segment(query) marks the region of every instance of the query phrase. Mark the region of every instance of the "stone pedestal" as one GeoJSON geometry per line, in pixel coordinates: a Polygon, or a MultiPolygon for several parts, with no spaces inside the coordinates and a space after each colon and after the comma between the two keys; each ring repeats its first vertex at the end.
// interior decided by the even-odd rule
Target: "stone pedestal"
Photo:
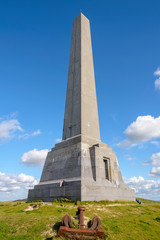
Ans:
{"type": "Polygon", "coordinates": [[[68,198],[74,200],[86,201],[113,200],[135,200],[134,190],[132,190],[123,182],[116,155],[108,145],[94,139],[91,139],[85,136],[79,135],[81,136],[73,137],[55,145],[55,147],[48,154],[41,177],[40,183],[34,187],[34,189],[29,190],[28,200],[36,200],[40,199],[44,201],[52,201],[57,198],[68,198]]]}

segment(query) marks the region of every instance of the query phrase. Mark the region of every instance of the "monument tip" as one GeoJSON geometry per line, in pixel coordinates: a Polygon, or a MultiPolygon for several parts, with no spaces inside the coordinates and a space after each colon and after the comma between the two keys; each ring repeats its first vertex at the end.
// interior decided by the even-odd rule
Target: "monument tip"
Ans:
{"type": "Polygon", "coordinates": [[[89,19],[82,13],[82,9],[80,9],[80,12],[76,18],[80,16],[86,18],[88,21],[89,19]]]}

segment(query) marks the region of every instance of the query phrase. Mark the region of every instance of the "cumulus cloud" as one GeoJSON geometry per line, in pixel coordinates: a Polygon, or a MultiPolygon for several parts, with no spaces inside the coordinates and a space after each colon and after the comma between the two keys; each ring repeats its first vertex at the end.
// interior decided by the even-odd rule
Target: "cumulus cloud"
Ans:
{"type": "Polygon", "coordinates": [[[30,166],[42,166],[44,164],[47,154],[49,150],[47,149],[40,150],[38,151],[37,149],[33,149],[33,150],[27,152],[23,154],[22,158],[21,156],[21,161],[27,165],[30,166]]]}
{"type": "Polygon", "coordinates": [[[148,175],[151,177],[159,178],[160,176],[160,153],[155,153],[154,155],[153,153],[151,157],[148,161],[142,162],[143,167],[144,166],[146,166],[150,164],[152,165],[152,168],[148,175]]]}
{"type": "Polygon", "coordinates": [[[160,167],[153,167],[149,173],[148,175],[151,177],[158,178],[160,178],[160,167]]]}
{"type": "Polygon", "coordinates": [[[118,144],[119,146],[123,147],[127,147],[136,145],[140,143],[148,141],[152,139],[155,139],[160,138],[160,116],[156,118],[153,117],[149,115],[145,116],[141,116],[137,117],[136,121],[130,124],[124,132],[127,136],[127,137],[125,140],[118,144]]]}
{"type": "Polygon", "coordinates": [[[152,157],[151,155],[150,160],[143,162],[142,161],[142,165],[146,165],[153,164],[151,165],[158,167],[156,166],[160,167],[160,153],[154,153],[156,154],[152,154],[152,157]]]}
{"type": "Polygon", "coordinates": [[[0,141],[7,140],[5,139],[10,139],[14,137],[16,132],[20,131],[22,132],[23,130],[20,125],[19,121],[15,119],[10,119],[12,120],[5,120],[0,122],[0,141]]]}
{"type": "Polygon", "coordinates": [[[159,77],[159,78],[155,80],[155,88],[156,90],[160,90],[160,67],[158,67],[156,71],[154,73],[155,76],[159,77]]]}
{"type": "Polygon", "coordinates": [[[0,192],[3,193],[3,192],[8,193],[14,192],[16,190],[25,189],[29,189],[33,188],[34,185],[38,184],[38,182],[33,176],[27,175],[23,173],[22,173],[18,175],[7,174],[0,172],[0,192]]]}
{"type": "Polygon", "coordinates": [[[160,153],[155,153],[154,155],[153,153],[150,159],[151,162],[153,166],[157,166],[160,167],[160,153]]]}
{"type": "Polygon", "coordinates": [[[155,153],[154,155],[153,153],[150,159],[150,162],[152,165],[153,166],[150,172],[149,171],[149,176],[152,177],[159,178],[160,176],[160,153],[155,153]]]}
{"type": "Polygon", "coordinates": [[[127,178],[124,178],[124,180],[130,187],[131,188],[135,189],[136,195],[137,196],[141,197],[148,198],[158,197],[160,192],[160,180],[154,181],[156,180],[150,180],[146,179],[146,180],[141,176],[137,177],[127,178]]]}

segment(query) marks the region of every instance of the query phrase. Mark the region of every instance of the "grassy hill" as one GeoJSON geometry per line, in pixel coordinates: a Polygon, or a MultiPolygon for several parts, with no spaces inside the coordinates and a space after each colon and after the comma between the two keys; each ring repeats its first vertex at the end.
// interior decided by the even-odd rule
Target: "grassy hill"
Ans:
{"type": "Polygon", "coordinates": [[[44,203],[40,202],[35,205],[35,203],[26,203],[25,201],[7,202],[0,202],[0,240],[42,240],[57,239],[57,232],[61,223],[62,217],[66,214],[72,217],[73,225],[78,228],[78,220],[74,217],[76,217],[77,206],[81,205],[85,205],[86,209],[84,213],[85,217],[85,224],[95,216],[99,216],[106,235],[106,239],[123,240],[144,240],[142,239],[151,240],[160,240],[160,202],[151,201],[149,200],[141,199],[143,204],[141,206],[135,202],[124,201],[118,202],[119,201],[113,202],[106,201],[100,202],[69,202],[65,201],[49,203],[44,203]]]}

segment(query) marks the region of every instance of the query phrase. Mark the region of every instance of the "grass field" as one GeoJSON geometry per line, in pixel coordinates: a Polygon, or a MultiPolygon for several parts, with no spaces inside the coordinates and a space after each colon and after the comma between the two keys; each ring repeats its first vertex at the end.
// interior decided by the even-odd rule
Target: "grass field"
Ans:
{"type": "Polygon", "coordinates": [[[144,240],[142,239],[151,240],[160,240],[160,202],[151,201],[149,200],[141,199],[143,204],[141,206],[135,202],[123,201],[125,202],[111,202],[107,201],[99,202],[67,202],[67,201],[48,203],[45,204],[40,201],[33,209],[34,203],[26,203],[25,201],[5,202],[0,202],[0,240],[40,240],[44,239],[46,240],[57,239],[57,232],[61,223],[62,217],[67,213],[72,219],[73,225],[78,228],[78,221],[76,217],[77,206],[81,205],[85,205],[86,209],[84,213],[85,217],[85,224],[95,216],[99,216],[101,220],[104,231],[105,229],[106,239],[123,240],[144,240]]]}

